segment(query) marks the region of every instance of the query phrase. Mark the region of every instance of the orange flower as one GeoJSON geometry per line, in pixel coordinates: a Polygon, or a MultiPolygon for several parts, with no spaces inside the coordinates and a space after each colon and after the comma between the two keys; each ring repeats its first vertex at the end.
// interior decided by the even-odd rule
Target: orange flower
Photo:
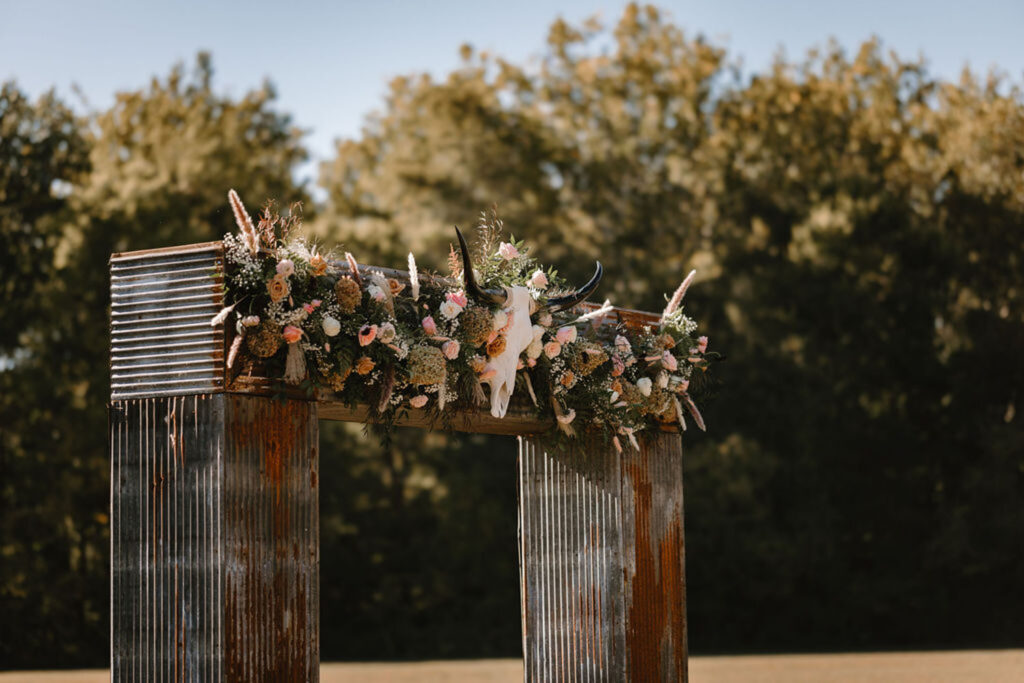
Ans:
{"type": "Polygon", "coordinates": [[[286,297],[290,294],[290,286],[285,275],[277,274],[267,282],[267,288],[272,302],[277,302],[286,297]]]}
{"type": "Polygon", "coordinates": [[[392,297],[397,295],[405,289],[405,285],[396,279],[394,278],[387,278],[387,283],[391,293],[392,297]]]}
{"type": "Polygon", "coordinates": [[[290,344],[297,342],[301,339],[302,334],[302,330],[297,327],[289,325],[284,328],[283,333],[284,340],[290,344]]]}
{"type": "Polygon", "coordinates": [[[498,335],[486,345],[487,356],[494,357],[501,355],[505,351],[507,344],[506,337],[503,335],[498,335]]]}
{"type": "Polygon", "coordinates": [[[310,265],[312,269],[312,276],[321,276],[326,273],[328,266],[327,261],[319,254],[314,254],[310,260],[310,265]]]}
{"type": "Polygon", "coordinates": [[[362,356],[355,362],[355,371],[361,375],[367,375],[374,369],[375,365],[374,361],[366,356],[362,356]]]}
{"type": "Polygon", "coordinates": [[[562,375],[559,380],[562,385],[567,388],[570,388],[576,384],[576,378],[574,374],[571,370],[566,370],[562,375]]]}

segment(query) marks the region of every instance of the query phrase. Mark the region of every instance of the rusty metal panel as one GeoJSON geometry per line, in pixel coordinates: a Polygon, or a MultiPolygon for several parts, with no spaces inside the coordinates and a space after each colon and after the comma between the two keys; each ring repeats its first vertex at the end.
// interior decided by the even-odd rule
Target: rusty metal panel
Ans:
{"type": "Polygon", "coordinates": [[[111,488],[111,668],[113,681],[315,681],[318,677],[319,643],[319,559],[317,417],[314,403],[214,394],[113,401],[110,408],[111,488]]]}
{"type": "Polygon", "coordinates": [[[222,390],[224,383],[224,326],[211,327],[210,322],[223,305],[222,244],[215,242],[178,248],[116,254],[111,257],[111,399],[116,400],[144,397],[210,393],[222,390]]]}
{"type": "Polygon", "coordinates": [[[227,410],[223,516],[224,584],[224,666],[227,681],[317,681],[319,674],[319,587],[318,424],[316,403],[230,395],[227,410]]]}
{"type": "Polygon", "coordinates": [[[519,461],[519,525],[524,671],[526,681],[621,681],[626,679],[625,637],[625,613],[622,565],[620,462],[615,449],[593,440],[585,441],[568,453],[547,453],[529,438],[521,438],[519,461]]]}
{"type": "Polygon", "coordinates": [[[119,401],[110,406],[111,487],[111,664],[113,681],[193,680],[222,681],[217,646],[222,636],[221,617],[219,525],[217,515],[223,441],[223,398],[214,395],[119,401]]]}
{"type": "Polygon", "coordinates": [[[623,508],[623,569],[625,576],[626,636],[630,678],[639,681],[687,681],[687,643],[683,487],[681,440],[678,434],[661,432],[644,439],[641,452],[626,448],[621,457],[622,472],[621,477],[623,508]]]}

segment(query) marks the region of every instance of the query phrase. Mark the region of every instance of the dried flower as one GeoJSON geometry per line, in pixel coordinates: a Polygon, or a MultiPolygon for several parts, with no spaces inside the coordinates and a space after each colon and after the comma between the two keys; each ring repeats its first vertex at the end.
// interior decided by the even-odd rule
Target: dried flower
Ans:
{"type": "Polygon", "coordinates": [[[431,385],[438,384],[444,381],[446,374],[445,364],[446,360],[444,355],[440,349],[432,346],[420,345],[411,349],[408,358],[409,383],[419,385],[431,385]]]}
{"type": "Polygon", "coordinates": [[[550,358],[555,358],[560,354],[561,350],[561,344],[556,341],[550,341],[544,345],[544,353],[550,358]]]}
{"type": "Polygon", "coordinates": [[[440,305],[439,310],[442,316],[450,320],[458,316],[464,308],[451,300],[447,300],[440,305]]]}
{"type": "Polygon", "coordinates": [[[661,360],[662,364],[667,370],[672,371],[676,371],[678,367],[677,359],[675,357],[670,351],[667,350],[663,352],[661,360]]]}
{"type": "Polygon", "coordinates": [[[541,312],[537,319],[537,323],[542,326],[546,328],[550,327],[553,323],[553,319],[552,315],[549,311],[545,310],[541,312]]]}
{"type": "Polygon", "coordinates": [[[427,316],[422,319],[421,324],[423,329],[427,335],[433,336],[437,334],[437,327],[435,322],[432,316],[427,316]]]}
{"type": "Polygon", "coordinates": [[[385,322],[379,326],[377,333],[377,339],[380,343],[389,344],[394,341],[397,335],[395,326],[389,322],[385,322]]]}
{"type": "Polygon", "coordinates": [[[528,282],[528,284],[537,289],[544,289],[549,285],[549,281],[546,275],[542,270],[538,269],[531,276],[528,282]]]}
{"type": "Polygon", "coordinates": [[[358,375],[367,375],[375,369],[375,364],[373,360],[366,356],[362,356],[355,362],[355,370],[358,375]]]}
{"type": "Polygon", "coordinates": [[[231,206],[238,226],[241,234],[246,245],[252,254],[257,254],[259,247],[259,242],[255,227],[241,200],[235,190],[231,189],[228,194],[229,202],[231,206]]]}
{"type": "Polygon", "coordinates": [[[262,323],[253,332],[246,335],[246,344],[252,354],[259,358],[268,358],[274,355],[280,347],[282,343],[281,329],[273,320],[267,320],[262,323]]]}
{"type": "Polygon", "coordinates": [[[475,347],[486,342],[492,330],[492,317],[489,311],[480,307],[473,306],[467,308],[461,316],[459,328],[464,341],[475,347]]]}
{"type": "Polygon", "coordinates": [[[225,322],[230,313],[232,312],[237,304],[237,302],[221,309],[215,317],[210,322],[211,327],[215,327],[225,322]]]}
{"type": "MultiPolygon", "coordinates": [[[[307,372],[304,354],[300,344],[289,342],[284,377],[284,381],[289,384],[294,385],[299,384],[306,376],[307,372]]],[[[291,326],[286,327],[286,335],[289,328],[296,329],[291,326]]],[[[298,330],[300,337],[302,330],[298,330]]]]}
{"type": "Polygon", "coordinates": [[[409,403],[411,407],[416,408],[421,408],[426,405],[428,401],[428,397],[426,395],[420,394],[409,399],[409,403]]]}
{"type": "Polygon", "coordinates": [[[564,344],[575,342],[577,338],[577,330],[575,326],[566,326],[559,328],[556,334],[556,338],[559,343],[564,344]]]}
{"type": "Polygon", "coordinates": [[[657,344],[662,348],[667,350],[675,347],[676,343],[675,339],[670,334],[666,333],[659,336],[657,340],[657,344]]]}
{"type": "Polygon", "coordinates": [[[571,388],[575,385],[577,380],[575,375],[572,370],[565,370],[565,372],[561,375],[559,379],[559,383],[563,386],[567,388],[571,388]]]}
{"type": "Polygon", "coordinates": [[[461,349],[459,342],[455,340],[451,340],[444,343],[441,348],[443,353],[447,359],[452,360],[457,358],[461,349]]]}
{"type": "Polygon", "coordinates": [[[340,322],[332,316],[324,316],[322,323],[322,327],[325,334],[329,337],[333,337],[340,333],[340,322]]]}
{"type": "Polygon", "coordinates": [[[668,303],[662,315],[663,320],[676,311],[679,307],[686,292],[696,275],[696,270],[692,270],[677,289],[668,303]]]}
{"type": "Polygon", "coordinates": [[[323,275],[326,273],[328,266],[326,259],[320,254],[314,254],[310,259],[311,272],[314,277],[318,277],[323,275]]]}
{"type": "Polygon", "coordinates": [[[627,355],[632,354],[632,348],[629,340],[625,337],[621,335],[617,335],[614,340],[614,345],[616,349],[620,354],[627,355]]]}
{"type": "Polygon", "coordinates": [[[349,252],[345,252],[344,254],[350,273],[350,277],[354,280],[357,285],[362,285],[362,280],[359,271],[359,267],[357,262],[353,255],[349,252]]]}
{"type": "Polygon", "coordinates": [[[345,381],[352,371],[352,367],[347,367],[342,370],[337,371],[330,374],[326,377],[327,382],[335,392],[341,392],[344,387],[345,381]]]}
{"type": "Polygon", "coordinates": [[[487,365],[486,359],[483,356],[477,355],[470,358],[469,363],[470,367],[474,372],[479,373],[483,372],[487,365]]]}
{"type": "Polygon", "coordinates": [[[373,342],[377,335],[377,325],[364,324],[360,329],[358,333],[358,339],[360,346],[366,346],[373,342]]]}
{"type": "Polygon", "coordinates": [[[290,286],[285,276],[278,274],[267,281],[267,288],[271,301],[275,303],[287,297],[290,293],[290,286]]]}
{"type": "Polygon", "coordinates": [[[517,249],[513,244],[502,242],[499,246],[498,253],[504,260],[511,260],[516,258],[520,255],[517,249]]]}
{"type": "Polygon", "coordinates": [[[276,273],[284,277],[288,277],[295,273],[295,269],[294,262],[289,259],[282,259],[276,264],[276,273]]]}
{"type": "Polygon", "coordinates": [[[349,314],[353,313],[361,301],[362,293],[360,286],[353,280],[346,276],[339,279],[335,286],[335,292],[339,307],[342,313],[349,314]]]}
{"type": "Polygon", "coordinates": [[[241,348],[244,338],[242,335],[236,335],[232,342],[227,359],[226,365],[229,369],[233,367],[238,354],[241,348]]]}
{"type": "Polygon", "coordinates": [[[505,335],[497,335],[494,339],[489,342],[486,347],[486,352],[489,357],[496,357],[501,355],[506,350],[507,342],[505,335]]]}

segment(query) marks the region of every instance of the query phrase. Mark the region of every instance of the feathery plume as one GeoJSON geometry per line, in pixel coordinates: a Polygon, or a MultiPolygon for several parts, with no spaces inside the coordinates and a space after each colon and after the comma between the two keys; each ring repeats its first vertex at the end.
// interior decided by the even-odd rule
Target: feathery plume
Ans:
{"type": "Polygon", "coordinates": [[[229,202],[232,208],[236,222],[244,239],[247,246],[253,254],[258,252],[259,244],[255,227],[240,198],[235,190],[231,189],[228,194],[229,202]]]}
{"type": "Polygon", "coordinates": [[[384,413],[392,396],[395,383],[395,374],[393,366],[389,366],[385,374],[381,389],[381,393],[377,408],[378,413],[384,413]]]}
{"type": "Polygon", "coordinates": [[[228,369],[232,368],[243,343],[244,337],[243,333],[235,336],[235,337],[230,348],[226,363],[228,369]]]}
{"type": "Polygon", "coordinates": [[[706,432],[706,427],[701,414],[696,405],[687,393],[684,397],[689,411],[693,417],[698,428],[706,432]]]}
{"type": "Polygon", "coordinates": [[[359,285],[362,286],[362,280],[359,271],[358,263],[354,257],[350,252],[345,252],[344,256],[348,265],[352,279],[359,285]]]}
{"type": "Polygon", "coordinates": [[[411,251],[408,256],[408,267],[410,280],[412,300],[418,301],[420,290],[420,285],[416,263],[413,253],[411,251]]]}
{"type": "Polygon", "coordinates": [[[696,270],[692,270],[686,277],[674,293],[662,315],[662,321],[678,309],[689,287],[692,283],[696,275],[696,270]]]}
{"type": "Polygon", "coordinates": [[[210,322],[211,327],[215,327],[225,322],[230,313],[232,312],[237,304],[237,301],[236,303],[221,309],[216,316],[213,317],[210,322]]]}
{"type": "Polygon", "coordinates": [[[677,418],[679,420],[680,426],[682,431],[686,431],[687,427],[684,417],[681,405],[677,397],[673,396],[672,398],[677,418]]]}
{"type": "Polygon", "coordinates": [[[536,396],[530,377],[528,373],[523,373],[527,390],[532,401],[535,407],[538,403],[536,396]]]}
{"type": "Polygon", "coordinates": [[[306,376],[306,366],[304,354],[300,346],[302,342],[288,343],[288,351],[286,359],[286,363],[284,379],[287,384],[296,385],[300,383],[306,376]]]}

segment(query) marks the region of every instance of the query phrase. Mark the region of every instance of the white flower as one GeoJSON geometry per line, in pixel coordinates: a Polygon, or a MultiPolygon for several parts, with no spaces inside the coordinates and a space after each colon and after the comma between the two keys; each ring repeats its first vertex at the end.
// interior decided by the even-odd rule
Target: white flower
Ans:
{"type": "Polygon", "coordinates": [[[545,332],[545,328],[539,325],[532,325],[532,340],[537,341],[541,340],[545,332]]]}
{"type": "Polygon", "coordinates": [[[497,331],[503,329],[508,323],[508,314],[504,311],[499,311],[494,314],[493,325],[493,330],[497,331]]]}
{"type": "Polygon", "coordinates": [[[662,372],[657,376],[657,385],[661,388],[667,388],[669,381],[668,373],[662,372]]]}
{"type": "Polygon", "coordinates": [[[367,289],[367,293],[374,301],[381,302],[385,300],[386,296],[382,288],[377,285],[371,284],[367,289]]]}
{"type": "Polygon", "coordinates": [[[281,259],[276,266],[276,272],[285,277],[289,277],[294,273],[295,269],[293,261],[289,259],[281,259]]]}
{"type": "Polygon", "coordinates": [[[542,270],[538,269],[531,276],[528,282],[528,284],[538,289],[543,289],[547,287],[549,283],[547,276],[542,270]]]}
{"type": "Polygon", "coordinates": [[[447,300],[440,305],[439,310],[442,316],[450,320],[458,316],[464,308],[451,300],[447,300]]]}
{"type": "Polygon", "coordinates": [[[322,323],[323,330],[326,335],[330,337],[336,336],[340,331],[340,322],[332,316],[324,316],[322,323]]]}
{"type": "Polygon", "coordinates": [[[527,357],[531,359],[537,359],[543,352],[543,342],[538,338],[536,338],[527,346],[526,351],[527,357]]]}
{"type": "Polygon", "coordinates": [[[499,247],[498,252],[499,255],[506,260],[511,260],[518,257],[519,253],[515,246],[509,243],[502,242],[499,247]]]}
{"type": "Polygon", "coordinates": [[[650,378],[645,377],[638,380],[636,384],[637,387],[643,396],[648,397],[651,395],[652,389],[652,382],[650,378]]]}

